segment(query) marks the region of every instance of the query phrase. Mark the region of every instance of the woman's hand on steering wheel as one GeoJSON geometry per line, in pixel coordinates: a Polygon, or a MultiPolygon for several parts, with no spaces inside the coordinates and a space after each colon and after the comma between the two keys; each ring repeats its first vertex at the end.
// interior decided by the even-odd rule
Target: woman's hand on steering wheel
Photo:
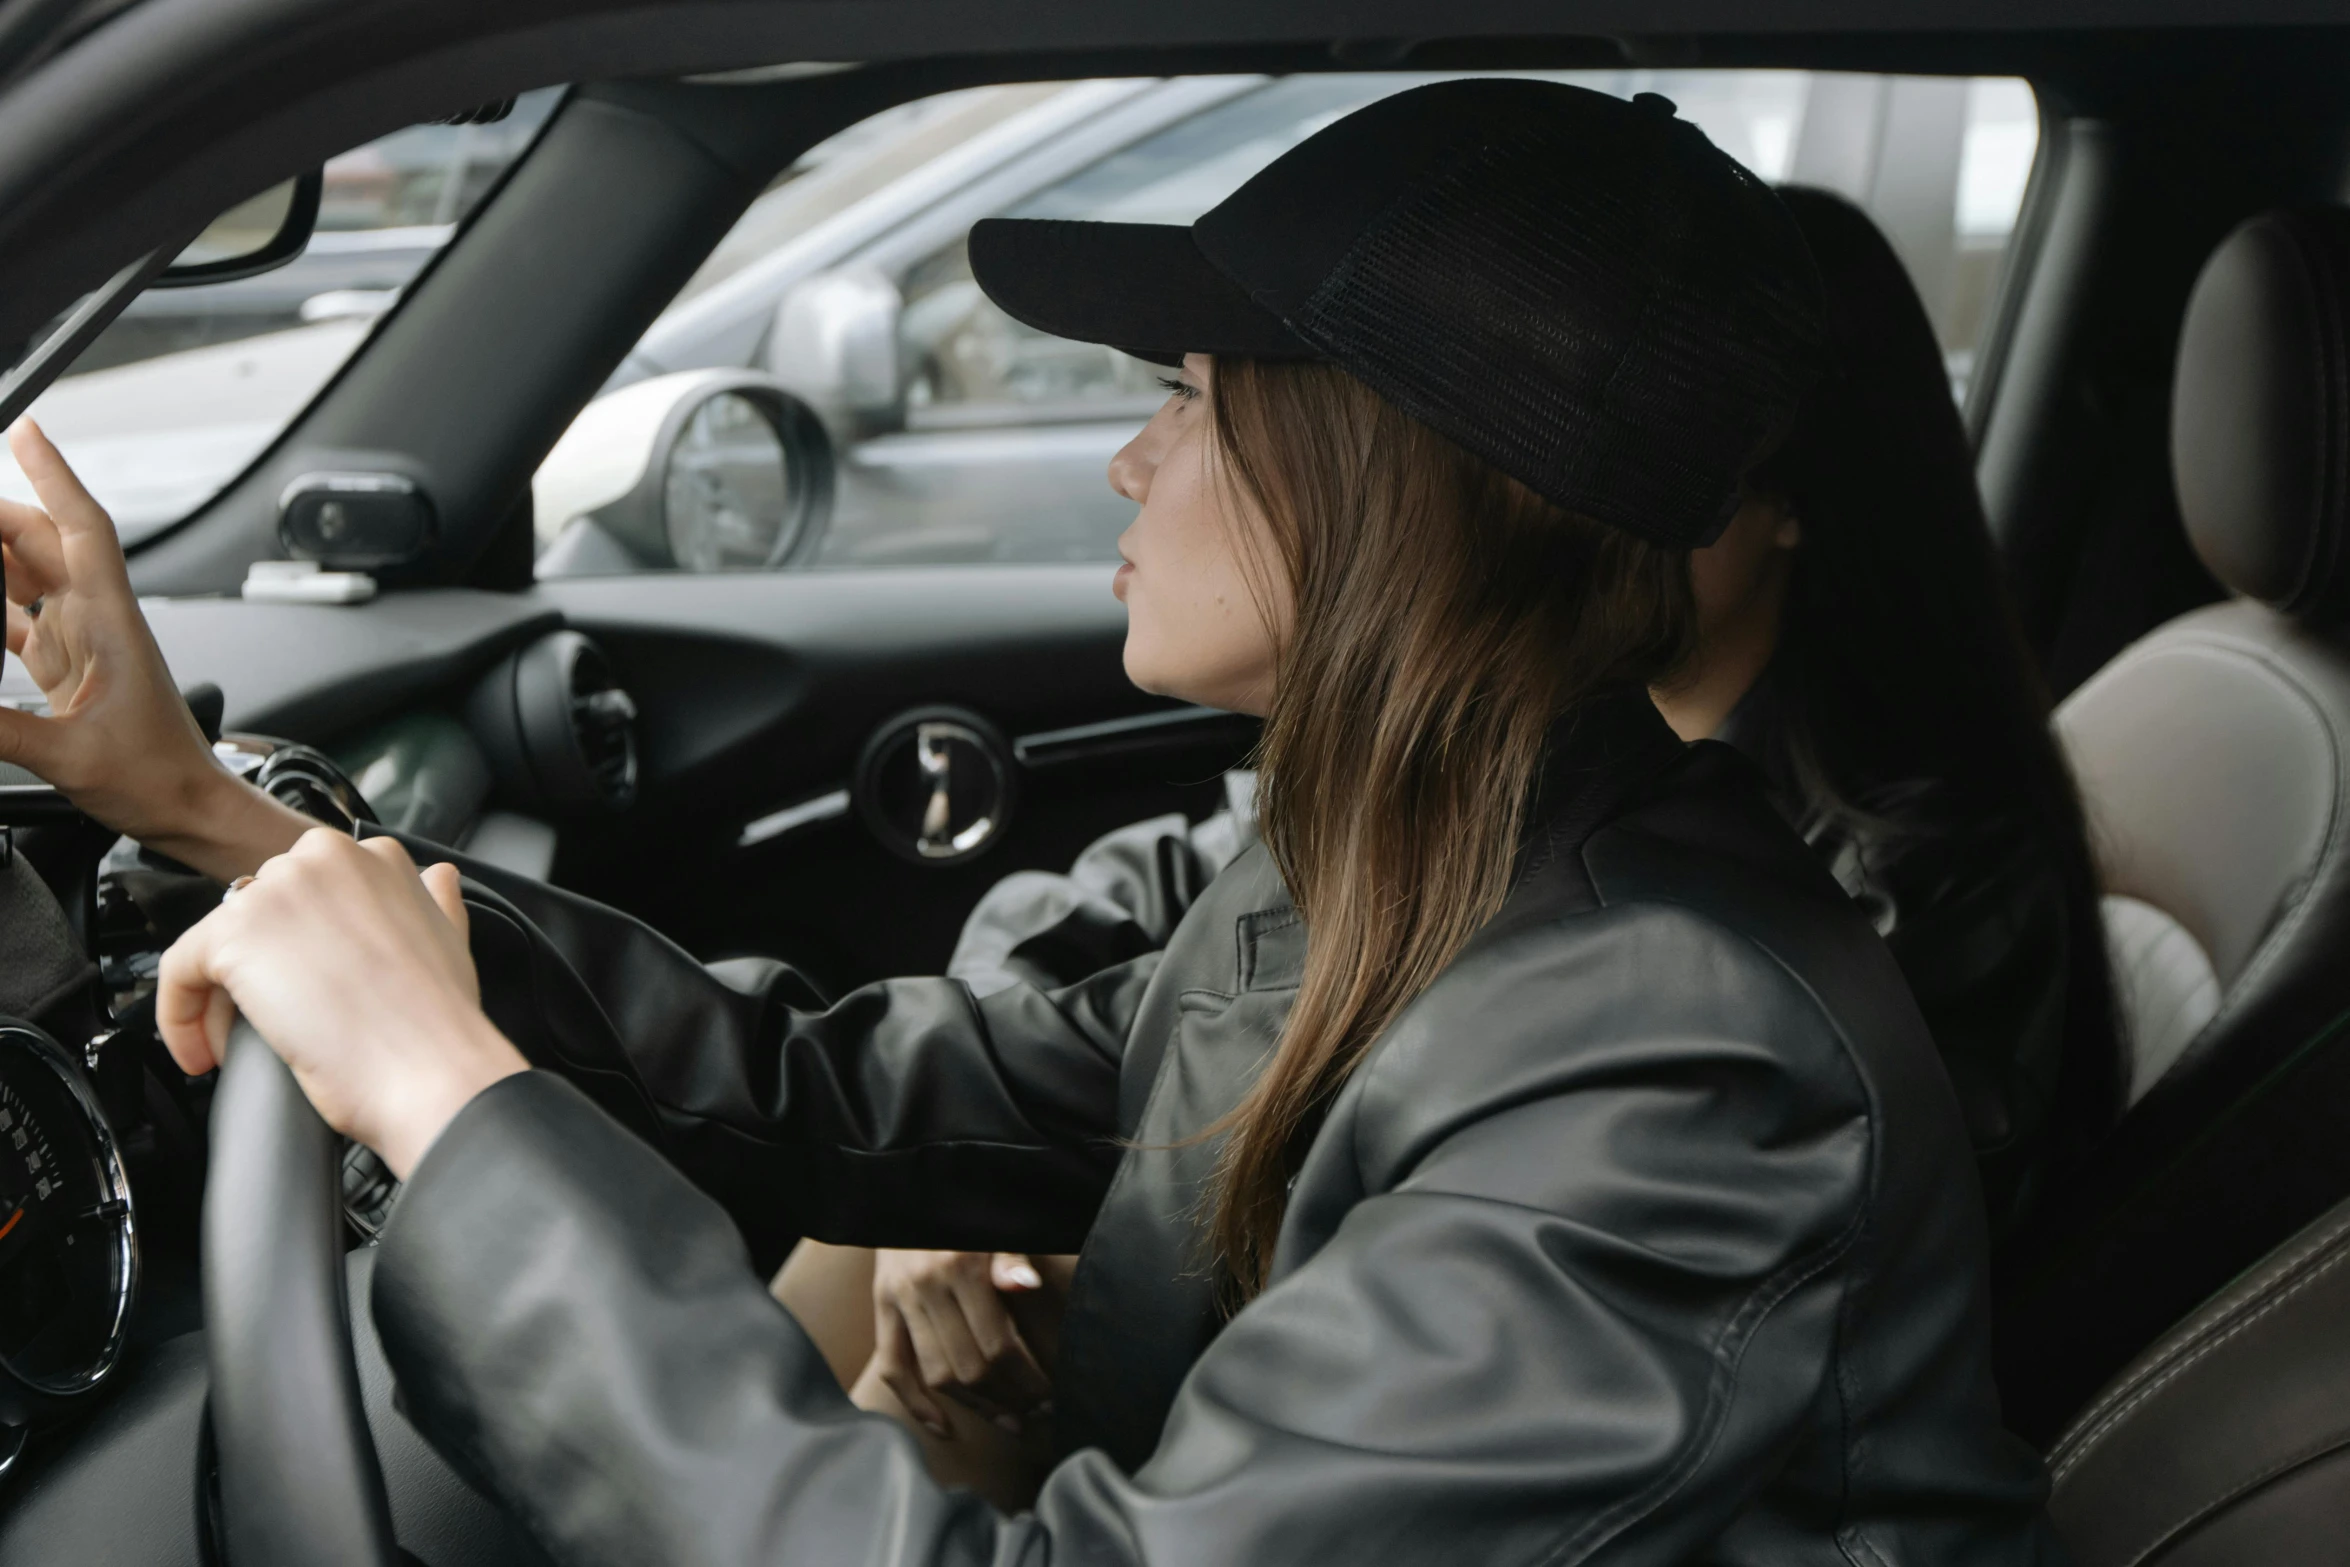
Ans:
{"type": "Polygon", "coordinates": [[[908,1412],[936,1437],[951,1438],[952,1429],[934,1396],[950,1397],[1015,1435],[1024,1420],[1050,1397],[1051,1383],[1023,1338],[1002,1298],[1004,1293],[1039,1289],[1043,1281],[1029,1259],[1019,1254],[885,1249],[876,1253],[874,1271],[875,1369],[908,1412]]]}
{"type": "Polygon", "coordinates": [[[113,523],[37,426],[25,419],[8,432],[9,449],[41,500],[40,508],[0,499],[0,546],[7,577],[6,643],[50,701],[48,718],[0,707],[0,758],[31,770],[96,820],[225,881],[290,846],[309,822],[231,776],[216,762],[178,690],[136,599],[113,523]]]}
{"type": "Polygon", "coordinates": [[[310,831],[181,938],[162,958],[157,999],[157,1025],[176,1062],[193,1075],[218,1065],[234,1015],[242,1012],[289,1067],[327,1124],[374,1149],[403,1180],[443,1128],[484,1087],[528,1065],[482,1011],[457,873],[445,864],[419,871],[395,839],[360,841],[321,827],[310,831]]]}

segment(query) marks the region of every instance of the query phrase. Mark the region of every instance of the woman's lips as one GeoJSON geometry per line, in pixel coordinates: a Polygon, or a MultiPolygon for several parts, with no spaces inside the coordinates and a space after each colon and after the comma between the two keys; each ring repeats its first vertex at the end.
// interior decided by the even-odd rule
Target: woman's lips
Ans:
{"type": "Polygon", "coordinates": [[[1127,586],[1135,570],[1132,562],[1122,562],[1114,575],[1112,585],[1113,595],[1123,602],[1126,597],[1127,586]]]}

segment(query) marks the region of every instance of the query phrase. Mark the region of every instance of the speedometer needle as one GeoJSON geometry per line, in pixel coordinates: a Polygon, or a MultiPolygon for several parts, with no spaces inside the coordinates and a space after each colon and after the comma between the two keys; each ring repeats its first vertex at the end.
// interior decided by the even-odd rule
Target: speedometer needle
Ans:
{"type": "Polygon", "coordinates": [[[4,1223],[0,1223],[0,1240],[4,1240],[24,1216],[27,1210],[25,1206],[21,1206],[10,1214],[4,1223]]]}

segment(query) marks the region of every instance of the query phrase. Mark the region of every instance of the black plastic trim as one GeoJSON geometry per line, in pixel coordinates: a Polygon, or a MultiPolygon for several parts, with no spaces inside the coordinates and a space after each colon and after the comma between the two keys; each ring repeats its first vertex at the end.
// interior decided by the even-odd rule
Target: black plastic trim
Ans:
{"type": "Polygon", "coordinates": [[[1254,744],[1262,720],[1249,715],[1195,706],[1130,716],[1022,736],[1012,742],[1013,757],[1023,769],[1039,770],[1189,747],[1222,740],[1239,745],[1254,744]]]}

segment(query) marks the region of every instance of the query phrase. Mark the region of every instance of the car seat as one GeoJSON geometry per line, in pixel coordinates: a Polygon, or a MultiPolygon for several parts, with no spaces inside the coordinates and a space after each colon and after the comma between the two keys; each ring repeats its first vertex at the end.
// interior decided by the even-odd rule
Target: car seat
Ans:
{"type": "Polygon", "coordinates": [[[2197,1303],[2350,1191],[2350,664],[2350,211],[2276,211],[2246,221],[2215,250],[2191,293],[2179,343],[2172,408],[2172,462],[2180,509],[2196,553],[2235,597],[2173,619],[2127,648],[2062,704],[2056,722],[2080,784],[2101,869],[2131,1063],[2132,1109],[2081,1166],[2056,1183],[1999,1268],[1997,1350],[2010,1422],[2043,1441],[2116,1369],[2197,1303]]]}

